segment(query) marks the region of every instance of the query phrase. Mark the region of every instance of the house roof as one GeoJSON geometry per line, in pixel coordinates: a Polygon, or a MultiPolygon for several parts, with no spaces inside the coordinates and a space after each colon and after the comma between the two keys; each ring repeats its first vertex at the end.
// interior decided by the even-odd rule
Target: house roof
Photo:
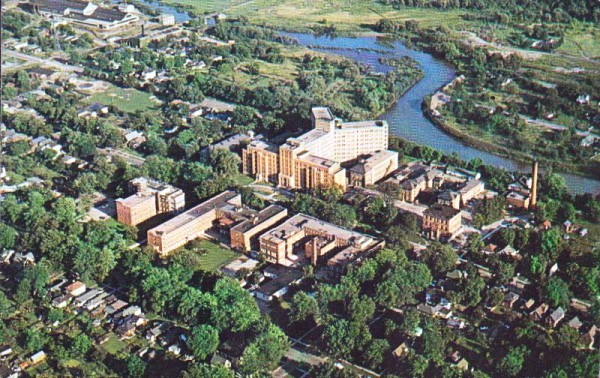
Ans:
{"type": "Polygon", "coordinates": [[[561,307],[560,307],[550,314],[550,319],[551,317],[552,321],[557,322],[561,320],[565,315],[565,312],[563,308],[561,307]]]}

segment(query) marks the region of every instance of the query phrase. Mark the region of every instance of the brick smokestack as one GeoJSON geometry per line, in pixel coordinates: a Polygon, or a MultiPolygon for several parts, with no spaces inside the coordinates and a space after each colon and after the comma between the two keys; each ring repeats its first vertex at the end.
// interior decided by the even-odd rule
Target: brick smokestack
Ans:
{"type": "Polygon", "coordinates": [[[531,195],[530,206],[534,209],[537,204],[537,200],[538,178],[538,165],[539,165],[537,160],[534,160],[532,168],[532,182],[531,195]]]}

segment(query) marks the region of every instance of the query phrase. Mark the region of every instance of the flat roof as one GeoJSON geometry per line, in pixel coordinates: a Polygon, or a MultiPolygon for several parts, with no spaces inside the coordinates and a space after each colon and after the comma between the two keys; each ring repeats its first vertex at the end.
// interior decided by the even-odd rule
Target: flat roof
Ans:
{"type": "Polygon", "coordinates": [[[373,153],[368,156],[363,158],[355,165],[349,170],[357,173],[365,173],[371,170],[378,165],[383,162],[395,156],[397,160],[398,153],[394,151],[388,150],[381,150],[373,153]]]}
{"type": "Polygon", "coordinates": [[[226,191],[188,210],[181,214],[176,216],[168,221],[148,231],[154,234],[168,233],[198,218],[212,210],[222,207],[239,195],[233,191],[226,191]]]}
{"type": "Polygon", "coordinates": [[[132,207],[140,204],[149,200],[155,200],[155,195],[150,193],[145,194],[141,193],[137,193],[135,194],[130,196],[123,199],[121,198],[114,200],[117,202],[121,203],[126,206],[128,207],[132,207]]]}
{"type": "Polygon", "coordinates": [[[338,164],[336,161],[329,159],[320,157],[313,155],[308,154],[308,151],[305,155],[299,156],[299,160],[305,161],[310,163],[314,165],[321,166],[328,168],[330,168],[338,164]]]}
{"type": "Polygon", "coordinates": [[[278,243],[283,242],[291,236],[296,234],[306,228],[314,230],[324,234],[334,236],[339,239],[345,240],[352,244],[356,243],[361,248],[367,248],[375,243],[376,239],[370,236],[335,225],[304,214],[297,214],[279,226],[260,237],[260,239],[278,243]]]}
{"type": "Polygon", "coordinates": [[[314,117],[314,118],[322,120],[328,120],[330,121],[334,119],[333,115],[331,111],[328,107],[313,107],[311,110],[314,117]]]}
{"type": "Polygon", "coordinates": [[[239,224],[232,228],[232,230],[244,233],[256,226],[283,212],[287,212],[288,210],[278,205],[271,205],[257,213],[255,216],[239,224]]]}
{"type": "Polygon", "coordinates": [[[461,212],[461,211],[453,208],[449,206],[437,204],[430,207],[424,211],[424,215],[435,217],[435,218],[448,220],[452,218],[461,212]]]}
{"type": "Polygon", "coordinates": [[[297,269],[280,267],[284,268],[277,271],[277,277],[264,284],[259,287],[257,291],[265,295],[270,296],[283,288],[300,279],[303,275],[303,273],[297,269]]]}
{"type": "Polygon", "coordinates": [[[308,144],[313,142],[327,135],[327,132],[321,130],[313,129],[299,136],[290,138],[287,140],[287,144],[291,145],[295,148],[294,144],[308,144]]]}
{"type": "Polygon", "coordinates": [[[472,180],[468,180],[464,186],[458,191],[461,193],[465,193],[471,190],[477,186],[481,184],[481,181],[476,179],[470,179],[472,180]]]}
{"type": "Polygon", "coordinates": [[[235,273],[242,269],[254,270],[259,263],[259,261],[246,256],[242,256],[237,259],[231,262],[220,270],[225,274],[231,276],[235,276],[235,273]]]}
{"type": "Polygon", "coordinates": [[[382,120],[364,120],[366,121],[346,122],[341,123],[341,129],[363,128],[372,127],[382,127],[387,126],[387,122],[382,120]]]}
{"type": "Polygon", "coordinates": [[[358,258],[363,251],[352,246],[348,246],[330,258],[327,262],[327,266],[343,266],[348,264],[352,262],[358,258]]]}
{"type": "Polygon", "coordinates": [[[279,147],[277,144],[269,142],[262,140],[256,140],[251,142],[248,146],[253,148],[265,150],[274,153],[278,153],[279,147]]]}

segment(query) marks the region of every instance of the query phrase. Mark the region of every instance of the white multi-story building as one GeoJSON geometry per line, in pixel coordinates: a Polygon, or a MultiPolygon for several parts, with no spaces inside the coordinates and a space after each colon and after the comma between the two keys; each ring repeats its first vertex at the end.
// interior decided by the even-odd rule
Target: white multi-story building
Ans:
{"type": "Polygon", "coordinates": [[[262,148],[258,145],[251,145],[243,152],[243,168],[245,173],[253,175],[258,178],[276,178],[279,185],[284,187],[308,189],[320,185],[327,185],[336,184],[345,188],[347,184],[346,171],[341,167],[341,163],[348,163],[375,152],[386,150],[388,146],[388,124],[384,121],[343,122],[333,116],[329,108],[323,107],[314,107],[311,114],[313,129],[297,137],[291,138],[278,148],[277,159],[273,160],[273,149],[262,148]],[[271,164],[260,164],[267,161],[271,164]],[[265,155],[271,156],[268,160],[265,155]]]}

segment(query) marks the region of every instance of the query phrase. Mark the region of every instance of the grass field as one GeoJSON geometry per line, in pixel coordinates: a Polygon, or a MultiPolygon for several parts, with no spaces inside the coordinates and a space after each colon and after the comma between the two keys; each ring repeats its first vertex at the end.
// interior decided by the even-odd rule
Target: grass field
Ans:
{"type": "Polygon", "coordinates": [[[216,271],[238,257],[240,254],[232,250],[225,248],[214,242],[207,240],[198,240],[193,243],[193,247],[189,249],[193,252],[199,254],[198,264],[195,268],[199,270],[210,271],[216,271]]]}
{"type": "Polygon", "coordinates": [[[363,26],[375,24],[380,18],[388,18],[396,20],[404,20],[413,19],[419,21],[423,26],[454,25],[461,21],[461,15],[465,12],[458,10],[445,11],[432,9],[404,9],[398,10],[373,0],[258,0],[254,1],[240,0],[226,0],[222,1],[210,0],[206,1],[188,0],[163,0],[167,3],[189,6],[192,11],[199,14],[204,14],[218,11],[233,16],[243,15],[249,17],[253,22],[264,23],[284,29],[302,29],[325,20],[336,25],[339,31],[352,32],[359,32],[364,31],[363,26]]]}
{"type": "Polygon", "coordinates": [[[571,55],[581,55],[590,58],[600,58],[600,28],[585,24],[581,27],[575,27],[571,30],[568,30],[565,36],[563,45],[560,46],[557,51],[571,55]]]}
{"type": "Polygon", "coordinates": [[[142,111],[156,109],[158,106],[158,101],[151,99],[151,94],[130,88],[124,89],[111,85],[109,89],[103,92],[90,95],[86,101],[90,103],[97,102],[108,106],[112,105],[124,112],[128,112],[132,113],[138,111],[142,111]]]}
{"type": "Polygon", "coordinates": [[[106,352],[112,355],[116,355],[122,351],[126,348],[126,344],[123,341],[119,340],[117,336],[113,334],[111,334],[109,340],[101,346],[106,352]]]}

